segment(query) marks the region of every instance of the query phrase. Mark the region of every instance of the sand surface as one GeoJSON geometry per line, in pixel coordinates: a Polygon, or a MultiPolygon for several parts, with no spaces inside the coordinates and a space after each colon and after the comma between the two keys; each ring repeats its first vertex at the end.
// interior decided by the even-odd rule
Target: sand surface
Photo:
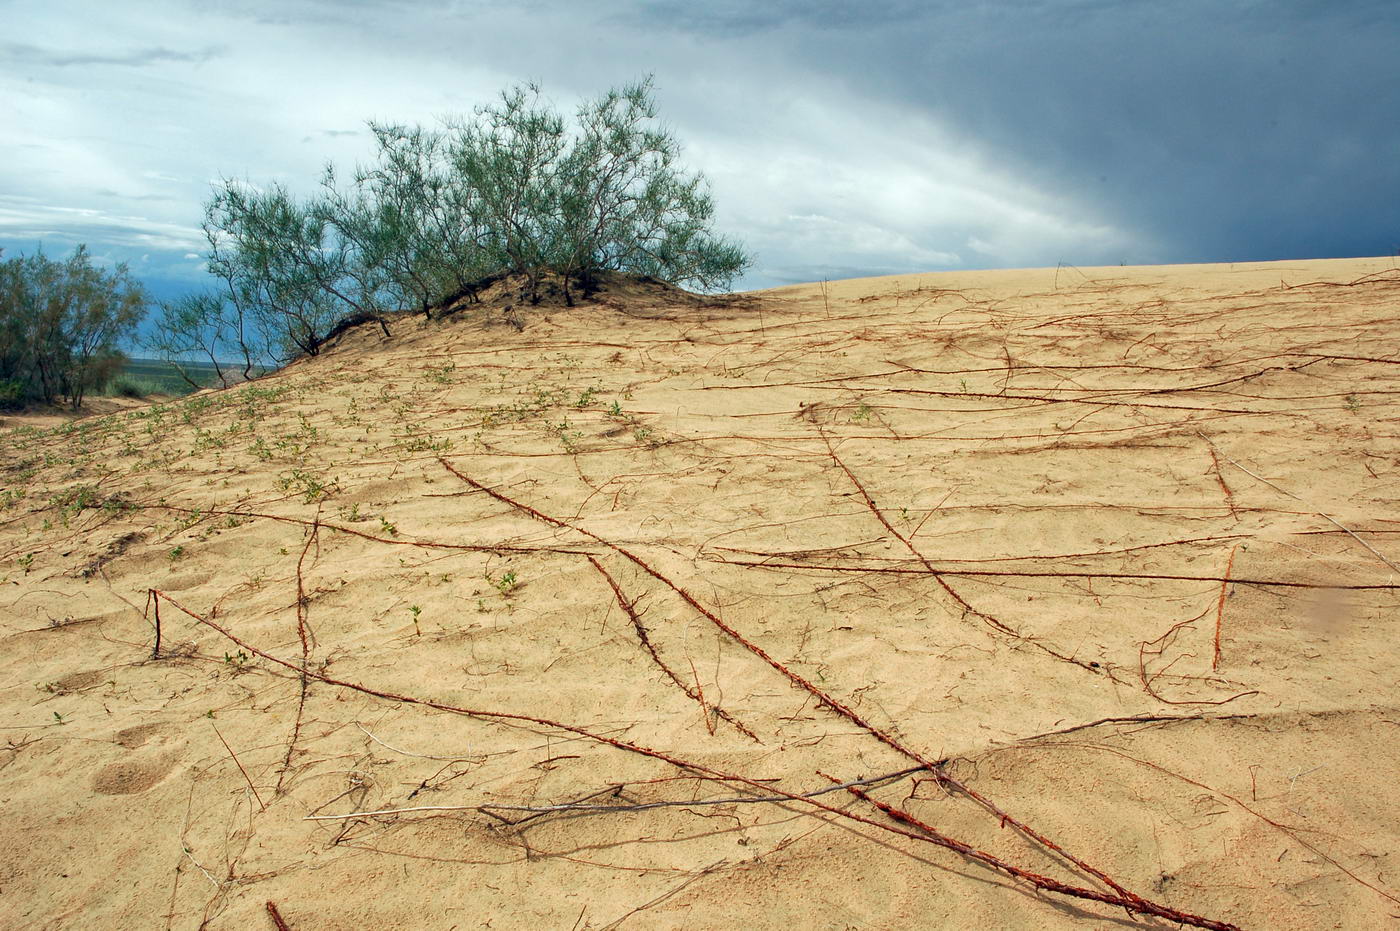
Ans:
{"type": "Polygon", "coordinates": [[[0,443],[0,928],[276,929],[269,901],[292,930],[382,928],[1172,928],[1179,914],[1238,928],[1395,928],[1400,911],[1400,507],[1400,274],[1391,258],[1261,264],[950,273],[832,282],[707,301],[619,287],[584,307],[479,312],[349,332],[328,353],[246,386],[53,426],[7,429],[0,443]]]}

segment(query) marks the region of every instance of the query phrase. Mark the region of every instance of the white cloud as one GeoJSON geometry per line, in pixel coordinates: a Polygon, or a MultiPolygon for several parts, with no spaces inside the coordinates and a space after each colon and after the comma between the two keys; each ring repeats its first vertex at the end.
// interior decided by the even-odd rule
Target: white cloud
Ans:
{"type": "Polygon", "coordinates": [[[55,206],[41,203],[35,198],[0,195],[0,239],[69,243],[99,243],[124,249],[190,250],[200,248],[204,241],[202,232],[197,228],[136,215],[110,213],[98,209],[55,206]]]}

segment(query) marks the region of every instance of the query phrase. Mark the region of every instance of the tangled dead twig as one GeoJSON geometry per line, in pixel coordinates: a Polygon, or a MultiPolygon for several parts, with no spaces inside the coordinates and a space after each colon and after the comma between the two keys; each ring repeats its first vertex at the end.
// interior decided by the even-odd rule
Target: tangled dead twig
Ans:
{"type": "MultiPolygon", "coordinates": [[[[718,781],[741,784],[808,805],[835,816],[921,842],[931,843],[958,853],[1010,877],[1029,882],[1037,888],[1075,898],[1097,901],[1124,908],[1131,913],[1153,915],[1213,931],[1241,931],[1236,925],[1188,913],[1150,901],[1127,890],[1100,871],[1068,855],[1060,847],[1006,814],[1001,820],[1099,878],[1114,890],[1109,893],[1061,882],[1017,866],[943,834],[908,813],[867,796],[860,788],[853,786],[846,791],[861,796],[898,823],[915,829],[910,830],[885,823],[798,793],[788,793],[739,774],[726,772],[652,748],[600,734],[588,729],[532,715],[473,709],[386,691],[307,670],[307,676],[323,683],[379,698],[487,720],[518,721],[559,729],[621,750],[649,757],[718,781]]],[[[254,655],[295,672],[300,670],[298,664],[269,653],[238,637],[213,620],[193,612],[157,589],[154,593],[197,622],[207,626],[254,655]]],[[[926,769],[941,783],[964,792],[994,811],[998,811],[983,797],[942,773],[935,763],[921,761],[921,770],[926,769]]]]}
{"type": "Polygon", "coordinates": [[[692,687],[683,681],[660,657],[633,603],[626,598],[619,584],[597,559],[590,555],[587,559],[609,584],[619,605],[628,617],[641,643],[656,664],[679,689],[691,699],[699,704],[707,721],[712,714],[728,723],[756,743],[763,743],[753,731],[721,707],[708,705],[698,686],[692,687]]]}
{"type": "Polygon", "coordinates": [[[985,796],[943,772],[934,761],[906,745],[889,732],[872,724],[852,709],[793,671],[744,637],[680,586],[651,567],[639,557],[624,548],[580,527],[545,514],[473,479],[454,468],[446,459],[439,458],[443,467],[472,487],[536,519],[562,529],[574,531],[608,547],[628,559],[681,596],[686,602],[734,640],[779,672],[792,683],[815,697],[820,704],[850,721],[883,743],[926,768],[945,789],[958,792],[971,799],[998,818],[1003,827],[1008,825],[1043,848],[1109,886],[1128,903],[1138,898],[1106,873],[1070,853],[1057,843],[1002,809],[985,796]]]}

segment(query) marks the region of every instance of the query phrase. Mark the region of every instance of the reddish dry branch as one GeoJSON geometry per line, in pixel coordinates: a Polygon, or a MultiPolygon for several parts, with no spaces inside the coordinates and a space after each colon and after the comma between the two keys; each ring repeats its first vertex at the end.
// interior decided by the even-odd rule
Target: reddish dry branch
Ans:
{"type": "Polygon", "coordinates": [[[683,600],[732,639],[757,656],[793,683],[817,699],[819,703],[845,718],[906,757],[925,766],[946,789],[960,792],[972,799],[1007,825],[1123,894],[1130,894],[1107,874],[1066,851],[1061,846],[1001,809],[988,798],[943,772],[936,761],[909,747],[888,732],[870,723],[852,709],[772,657],[760,647],[750,641],[702,604],[686,590],[651,567],[639,557],[622,547],[584,529],[545,514],[526,504],[517,501],[476,481],[455,469],[446,459],[439,459],[444,468],[472,487],[549,525],[574,531],[606,546],[628,559],[681,596],[683,600]]]}
{"type": "Polygon", "coordinates": [[[700,705],[708,726],[713,734],[713,725],[710,721],[710,713],[726,721],[746,736],[758,743],[762,742],[753,731],[720,707],[707,705],[702,692],[698,692],[698,677],[696,688],[690,687],[662,660],[632,602],[627,599],[616,581],[595,557],[587,556],[588,560],[610,585],[620,606],[627,615],[640,641],[655,663],[681,691],[700,705]]]}
{"type": "Polygon", "coordinates": [[[702,683],[693,661],[687,657],[692,673],[692,678],[695,683],[695,688],[705,724],[709,733],[712,737],[715,732],[714,722],[709,712],[709,706],[705,700],[702,683]]]}
{"type": "MultiPolygon", "coordinates": [[[[1391,591],[1400,589],[1400,583],[1378,583],[1356,584],[1303,582],[1246,577],[1226,577],[1215,575],[1196,575],[1149,573],[1070,571],[984,570],[953,568],[938,568],[937,574],[943,576],[978,578],[1045,578],[1209,582],[1227,581],[1241,584],[1306,590],[1391,591]]],[[[891,566],[869,566],[834,563],[794,563],[769,560],[726,560],[722,564],[745,567],[836,572],[902,575],[929,575],[928,569],[891,566]]]]}
{"type": "MultiPolygon", "coordinates": [[[[1074,398],[1019,394],[983,392],[971,392],[910,388],[883,388],[886,393],[944,397],[957,399],[976,398],[999,400],[1018,400],[1046,404],[1087,404],[1105,407],[1126,407],[1136,409],[1180,410],[1213,413],[1280,416],[1294,414],[1288,411],[1264,410],[1177,404],[1151,404],[1135,401],[1111,401],[1092,396],[1074,398]]],[[[1294,416],[1305,416],[1299,413],[1294,416]]]]}
{"type": "Polygon", "coordinates": [[[261,809],[265,811],[266,807],[247,771],[239,760],[231,747],[223,737],[216,726],[213,726],[214,732],[229,754],[242,774],[246,782],[259,804],[261,809]]]}
{"type": "Polygon", "coordinates": [[[1319,856],[1358,883],[1390,901],[1400,904],[1400,898],[1362,878],[1294,830],[1254,809],[1232,794],[1168,769],[1153,762],[1135,757],[1114,748],[1098,744],[1066,743],[1053,742],[1040,745],[1046,747],[1077,749],[1088,749],[1111,753],[1124,759],[1152,769],[1225,799],[1270,825],[1319,856]]]}
{"type": "Polygon", "coordinates": [[[952,597],[965,613],[978,617],[994,629],[1019,641],[1037,648],[1059,660],[1073,664],[1093,673],[1107,675],[1116,678],[1110,669],[1061,652],[1032,637],[1028,637],[1001,620],[975,608],[943,578],[943,574],[914,546],[913,541],[900,533],[888,520],[876,505],[863,484],[837,454],[835,448],[827,434],[819,430],[831,459],[838,465],[858,491],[865,505],[890,534],[899,540],[922,565],[946,593],[952,597]]]}
{"type": "Polygon", "coordinates": [[[1212,667],[1213,671],[1218,670],[1221,653],[1221,635],[1223,619],[1223,611],[1227,594],[1233,562],[1240,545],[1236,544],[1232,549],[1230,553],[1222,582],[1217,606],[1212,667]]]}
{"type": "Polygon", "coordinates": [[[1218,483],[1224,495],[1232,517],[1238,520],[1238,514],[1233,495],[1230,488],[1224,479],[1218,455],[1214,447],[1210,445],[1209,449],[1213,464],[1213,470],[1218,483]]]}
{"type": "Polygon", "coordinates": [[[308,598],[305,590],[304,575],[304,564],[308,553],[313,545],[317,546],[319,553],[319,508],[317,517],[313,522],[298,560],[296,572],[297,595],[296,606],[298,635],[301,649],[301,674],[299,678],[299,700],[293,728],[287,747],[276,788],[280,792],[286,775],[290,768],[302,727],[308,691],[307,671],[311,643],[314,639],[307,622],[307,610],[308,598]]]}
{"type": "MultiPolygon", "coordinates": [[[[307,676],[329,685],[392,701],[420,706],[479,719],[528,722],[562,730],[602,744],[662,761],[717,781],[743,784],[767,794],[783,796],[792,801],[805,804],[832,815],[916,841],[935,844],[981,862],[1013,877],[1035,882],[1039,879],[1038,887],[1070,897],[1101,902],[1141,913],[1158,915],[1190,925],[1220,931],[1241,931],[1234,925],[1202,918],[1151,902],[1124,890],[1114,894],[1070,885],[1029,872],[940,833],[902,810],[879,803],[874,803],[899,823],[912,825],[917,830],[907,830],[827,804],[811,796],[787,791],[771,784],[682,759],[662,751],[595,733],[576,726],[528,715],[471,709],[376,689],[308,670],[307,676]]],[[[297,664],[270,654],[238,637],[217,623],[188,609],[161,591],[153,589],[154,597],[163,598],[192,619],[214,630],[251,654],[295,672],[301,671],[297,664]]],[[[959,784],[933,769],[935,776],[954,786],[959,784]]]]}
{"type": "Polygon", "coordinates": [[[472,709],[375,689],[355,683],[334,678],[273,655],[250,644],[216,622],[185,607],[162,591],[154,590],[156,596],[163,599],[194,620],[211,628],[248,652],[313,680],[388,700],[427,707],[442,711],[481,719],[524,722],[562,730],[624,750],[652,757],[682,768],[694,769],[690,764],[657,750],[588,731],[582,728],[545,718],[523,714],[472,709]]]}
{"type": "Polygon", "coordinates": [[[276,905],[271,901],[266,901],[266,910],[274,923],[278,931],[291,931],[290,927],[282,917],[276,905]]]}
{"type": "Polygon", "coordinates": [[[1174,664],[1195,653],[1179,655],[1164,666],[1149,673],[1147,667],[1149,658],[1163,656],[1176,641],[1181,631],[1189,629],[1208,612],[1208,608],[1195,617],[1179,622],[1157,639],[1139,643],[1138,677],[1143,689],[1153,698],[1166,704],[1177,705],[1222,705],[1247,696],[1258,694],[1258,690],[1246,690],[1226,698],[1217,700],[1199,699],[1176,700],[1165,697],[1154,686],[1154,682],[1169,671],[1174,664]]]}
{"type": "Polygon", "coordinates": [[[1125,908],[1131,914],[1147,914],[1214,931],[1241,931],[1238,926],[1188,913],[1144,899],[1132,893],[1120,890],[1117,894],[1105,893],[1074,886],[1012,865],[991,854],[976,849],[940,833],[936,829],[910,814],[876,799],[858,787],[850,786],[847,791],[872,805],[897,822],[916,828],[925,833],[931,842],[954,851],[1009,875],[1032,883],[1036,888],[1078,898],[1094,900],[1125,908]]]}
{"type": "Polygon", "coordinates": [[[585,555],[575,550],[538,546],[519,546],[507,544],[459,544],[420,540],[385,537],[322,521],[305,519],[276,514],[238,509],[200,509],[161,504],[132,504],[130,508],[149,510],[157,509],[179,513],[264,519],[309,528],[321,528],[377,543],[418,548],[494,554],[507,553],[523,554],[554,553],[585,555]]]}

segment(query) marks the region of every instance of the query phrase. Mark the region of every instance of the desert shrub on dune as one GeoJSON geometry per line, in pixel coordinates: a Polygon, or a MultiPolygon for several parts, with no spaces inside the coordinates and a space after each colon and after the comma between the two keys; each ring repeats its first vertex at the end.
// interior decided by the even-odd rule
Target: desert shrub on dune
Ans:
{"type": "Polygon", "coordinates": [[[375,158],[346,175],[328,164],[316,195],[299,200],[278,184],[260,187],[234,179],[219,181],[205,210],[209,269],[220,282],[220,292],[198,304],[168,304],[159,323],[166,347],[205,343],[217,329],[243,359],[315,354],[327,335],[348,321],[375,320],[388,333],[388,314],[406,309],[430,314],[511,275],[520,278],[524,299],[538,302],[544,277],[557,280],[567,303],[593,286],[602,272],[629,273],[708,291],[725,289],[751,262],[741,245],[713,234],[714,205],[704,176],[681,168],[679,142],[658,123],[650,78],[582,103],[572,124],[544,100],[534,84],[509,89],[470,116],[447,118],[434,128],[370,121],[375,158]]]}
{"type": "Polygon", "coordinates": [[[14,406],[30,400],[51,404],[62,400],[79,409],[87,392],[101,387],[120,369],[126,358],[117,346],[132,334],[147,310],[147,293],[124,264],[107,271],[97,266],[84,246],[78,246],[67,260],[54,261],[41,252],[0,261],[0,406],[14,406]]]}

